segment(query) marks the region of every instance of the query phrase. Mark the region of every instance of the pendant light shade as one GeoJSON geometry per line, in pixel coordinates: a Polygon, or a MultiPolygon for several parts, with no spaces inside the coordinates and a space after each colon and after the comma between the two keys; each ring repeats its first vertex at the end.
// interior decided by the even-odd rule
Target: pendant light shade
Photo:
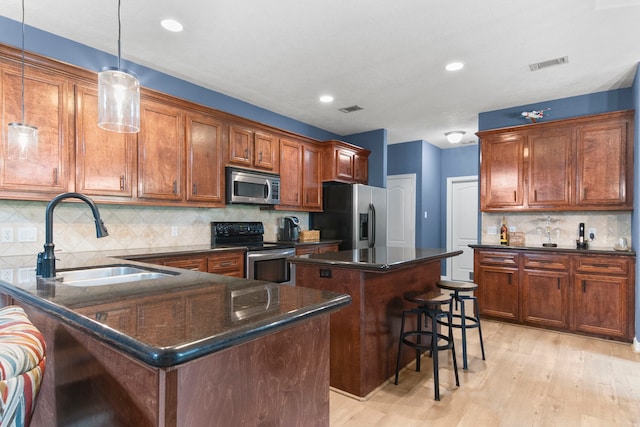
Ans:
{"type": "Polygon", "coordinates": [[[140,88],[139,81],[134,74],[118,68],[110,68],[102,71],[98,74],[98,99],[99,103],[98,108],[98,124],[100,128],[110,131],[121,133],[137,133],[140,129],[140,88]]]}
{"type": "Polygon", "coordinates": [[[121,4],[118,0],[118,66],[114,68],[106,68],[98,74],[98,126],[106,130],[121,133],[137,133],[140,129],[140,84],[136,75],[120,67],[121,57],[121,21],[120,14],[121,4]]]}
{"type": "Polygon", "coordinates": [[[7,149],[8,147],[7,157],[11,160],[28,160],[37,156],[38,135],[38,131],[37,127],[25,124],[24,87],[25,62],[24,41],[25,26],[24,0],[22,0],[22,7],[21,41],[22,45],[21,80],[21,112],[22,122],[19,123],[15,122],[9,123],[7,136],[8,140],[7,149]]]}

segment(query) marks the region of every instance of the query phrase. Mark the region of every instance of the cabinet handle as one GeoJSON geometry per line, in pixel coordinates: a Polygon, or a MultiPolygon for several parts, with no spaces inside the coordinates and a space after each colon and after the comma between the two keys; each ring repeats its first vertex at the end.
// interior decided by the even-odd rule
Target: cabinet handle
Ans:
{"type": "Polygon", "coordinates": [[[177,193],[177,180],[174,180],[173,183],[173,194],[176,195],[177,193]]]}
{"type": "Polygon", "coordinates": [[[595,264],[591,264],[592,267],[601,268],[607,268],[610,266],[607,264],[597,264],[593,263],[595,264]]]}
{"type": "Polygon", "coordinates": [[[586,291],[586,281],[584,280],[582,280],[582,290],[584,294],[586,291]]]}
{"type": "Polygon", "coordinates": [[[537,190],[534,190],[534,201],[537,201],[537,190]]]}
{"type": "Polygon", "coordinates": [[[54,168],[53,171],[53,184],[56,185],[58,184],[58,168],[54,168]]]}
{"type": "Polygon", "coordinates": [[[125,179],[124,175],[121,175],[120,180],[120,190],[123,191],[124,191],[125,187],[125,179]]]}
{"type": "Polygon", "coordinates": [[[557,279],[557,288],[559,291],[561,287],[561,283],[560,283],[561,281],[559,277],[557,279]]]}
{"type": "Polygon", "coordinates": [[[197,184],[193,184],[192,187],[192,191],[193,195],[197,195],[197,184]]]}
{"type": "Polygon", "coordinates": [[[512,283],[512,275],[510,272],[508,275],[508,285],[511,285],[512,283]]]}
{"type": "Polygon", "coordinates": [[[261,164],[262,160],[262,152],[259,152],[259,161],[261,164]]]}
{"type": "Polygon", "coordinates": [[[221,267],[226,267],[234,265],[234,263],[230,261],[226,261],[228,262],[222,262],[218,265],[221,267]]]}
{"type": "Polygon", "coordinates": [[[245,149],[244,152],[244,158],[248,159],[248,149],[245,149]]]}

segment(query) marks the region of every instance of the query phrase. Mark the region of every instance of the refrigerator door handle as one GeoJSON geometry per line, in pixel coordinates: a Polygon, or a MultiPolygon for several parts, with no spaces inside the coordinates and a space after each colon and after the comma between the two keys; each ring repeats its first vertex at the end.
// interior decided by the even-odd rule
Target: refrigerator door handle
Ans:
{"type": "Polygon", "coordinates": [[[371,248],[375,246],[376,234],[375,236],[376,230],[376,215],[375,206],[371,203],[369,206],[369,234],[368,246],[371,248]]]}

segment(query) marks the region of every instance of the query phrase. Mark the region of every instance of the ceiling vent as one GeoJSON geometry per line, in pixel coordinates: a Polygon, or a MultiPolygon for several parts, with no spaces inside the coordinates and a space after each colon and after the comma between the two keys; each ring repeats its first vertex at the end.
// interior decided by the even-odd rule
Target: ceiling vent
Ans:
{"type": "Polygon", "coordinates": [[[360,110],[363,110],[363,108],[357,105],[354,105],[352,106],[341,108],[338,110],[344,113],[349,113],[360,110]]]}
{"type": "Polygon", "coordinates": [[[557,65],[567,64],[568,62],[568,56],[563,56],[565,57],[561,57],[537,63],[531,64],[530,63],[529,67],[531,71],[536,71],[545,68],[557,65]]]}

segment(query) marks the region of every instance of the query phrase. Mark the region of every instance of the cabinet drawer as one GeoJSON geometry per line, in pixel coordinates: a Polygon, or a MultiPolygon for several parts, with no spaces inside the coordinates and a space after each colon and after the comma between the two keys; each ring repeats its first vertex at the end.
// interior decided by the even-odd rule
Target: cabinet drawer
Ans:
{"type": "Polygon", "coordinates": [[[208,257],[208,272],[212,273],[230,275],[240,277],[244,277],[244,260],[245,256],[244,252],[237,252],[235,253],[212,256],[208,257]]]}
{"type": "Polygon", "coordinates": [[[493,265],[506,266],[517,267],[518,263],[518,254],[510,252],[479,252],[478,254],[480,265],[493,265]]]}
{"type": "Polygon", "coordinates": [[[549,270],[569,270],[569,256],[558,255],[536,254],[532,253],[525,253],[523,256],[523,267],[526,269],[549,270]]]}
{"type": "Polygon", "coordinates": [[[594,256],[585,256],[583,257],[575,257],[575,269],[577,272],[598,273],[622,275],[627,275],[629,267],[628,269],[629,264],[627,259],[620,257],[594,256]]]}

